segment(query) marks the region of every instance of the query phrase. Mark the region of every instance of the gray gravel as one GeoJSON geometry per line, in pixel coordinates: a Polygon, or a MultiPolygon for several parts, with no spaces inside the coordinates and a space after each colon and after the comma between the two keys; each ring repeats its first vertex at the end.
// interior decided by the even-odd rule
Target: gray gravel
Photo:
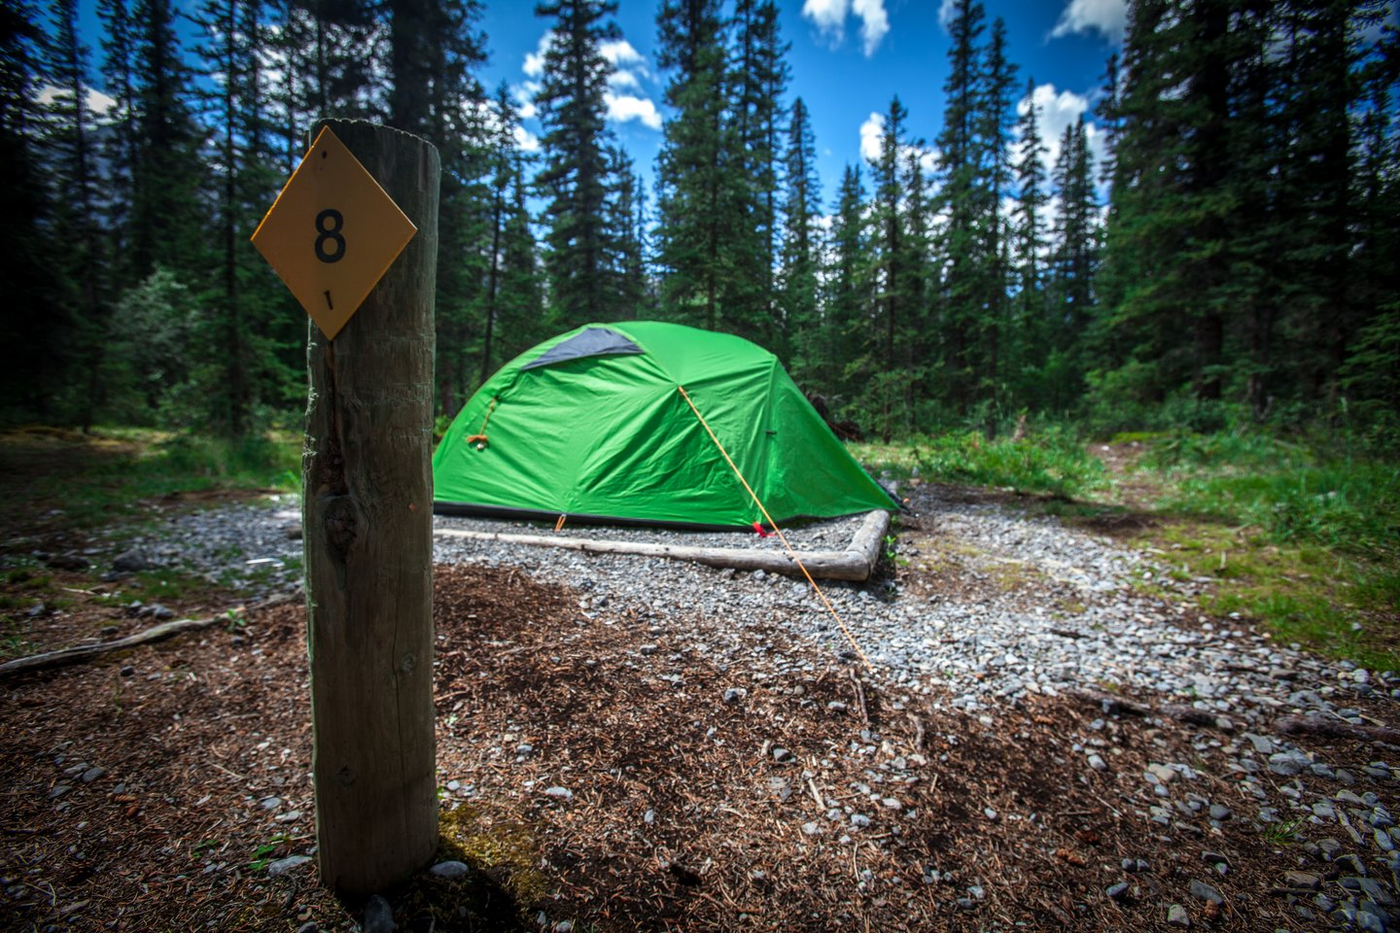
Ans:
{"type": "MultiPolygon", "coordinates": [[[[923,486],[919,505],[927,554],[899,543],[901,561],[934,563],[934,580],[953,578],[952,592],[906,593],[890,580],[862,584],[824,583],[823,590],[881,679],[902,690],[929,696],[933,706],[978,711],[992,702],[1084,686],[1193,698],[1193,706],[1249,728],[1286,710],[1321,711],[1358,724],[1363,721],[1351,704],[1355,696],[1400,695],[1400,677],[1316,659],[1234,620],[1218,625],[1198,615],[1195,599],[1209,583],[1172,572],[1168,555],[1132,551],[1049,517],[1030,517],[1001,505],[951,500],[923,486]]],[[[722,570],[676,561],[592,554],[439,536],[434,550],[437,561],[519,566],[543,581],[562,583],[579,591],[581,611],[628,614],[729,664],[749,661],[755,645],[745,629],[760,621],[787,636],[764,653],[774,669],[811,669],[835,655],[851,660],[851,644],[805,581],[765,573],[722,570]]],[[[294,496],[171,515],[150,533],[86,552],[98,564],[137,549],[155,567],[179,568],[255,593],[299,586],[302,543],[290,533],[300,519],[294,496]]],[[[560,536],[779,549],[778,537],[741,533],[703,533],[570,525],[560,536]]],[[[787,536],[797,550],[842,549],[861,521],[856,517],[793,527],[787,536]]],[[[437,528],[542,533],[541,525],[438,516],[437,528]]],[[[1269,767],[1283,777],[1312,766],[1270,743],[1269,767]]]]}

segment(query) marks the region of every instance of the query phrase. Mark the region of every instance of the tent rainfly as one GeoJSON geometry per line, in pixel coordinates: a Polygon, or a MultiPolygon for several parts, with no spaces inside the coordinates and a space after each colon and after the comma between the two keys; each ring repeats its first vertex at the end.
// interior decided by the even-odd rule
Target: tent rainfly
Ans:
{"type": "Polygon", "coordinates": [[[741,338],[668,323],[634,321],[584,326],[541,343],[505,365],[480,388],[457,415],[433,456],[435,510],[441,513],[481,514],[556,520],[710,528],[749,527],[765,518],[720,449],[721,445],[777,523],[801,517],[833,517],[879,509],[894,511],[898,505],[850,456],[771,353],[741,338]]]}

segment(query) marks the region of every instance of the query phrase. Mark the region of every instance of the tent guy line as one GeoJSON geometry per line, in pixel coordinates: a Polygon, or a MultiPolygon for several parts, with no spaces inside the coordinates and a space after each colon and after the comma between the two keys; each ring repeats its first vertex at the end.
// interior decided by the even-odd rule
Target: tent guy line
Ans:
{"type": "Polygon", "coordinates": [[[699,410],[683,386],[678,385],[677,389],[686,402],[758,508],[779,538],[785,550],[798,567],[809,584],[836,622],[870,673],[875,674],[873,666],[853,635],[788,540],[782,529],[772,517],[699,410]]]}

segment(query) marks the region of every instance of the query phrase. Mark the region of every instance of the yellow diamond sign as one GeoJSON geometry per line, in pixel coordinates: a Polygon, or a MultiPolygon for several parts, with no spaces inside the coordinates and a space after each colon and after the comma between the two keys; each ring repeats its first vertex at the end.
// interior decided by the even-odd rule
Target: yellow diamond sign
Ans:
{"type": "Polygon", "coordinates": [[[324,127],[253,235],[251,240],[328,338],[333,340],[417,231],[409,219],[329,127],[324,127]]]}

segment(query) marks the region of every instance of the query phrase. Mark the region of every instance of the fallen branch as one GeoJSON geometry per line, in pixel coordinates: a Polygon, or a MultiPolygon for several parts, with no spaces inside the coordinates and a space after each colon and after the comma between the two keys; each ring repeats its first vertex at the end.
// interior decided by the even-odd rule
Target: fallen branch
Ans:
{"type": "Polygon", "coordinates": [[[1182,704],[1166,703],[1156,708],[1121,697],[1084,688],[1075,688],[1065,692],[1068,696],[1085,704],[1098,707],[1107,715],[1130,715],[1140,717],[1161,716],[1192,725],[1211,727],[1219,727],[1217,714],[1182,704]]]}
{"type": "Polygon", "coordinates": [[[1275,728],[1281,735],[1296,736],[1303,735],[1323,739],[1346,739],[1400,746],[1400,730],[1382,726],[1359,725],[1319,716],[1303,715],[1289,715],[1281,718],[1275,722],[1275,728]]]}
{"type": "Polygon", "coordinates": [[[850,678],[854,689],[855,699],[863,721],[869,727],[870,721],[866,700],[864,688],[854,668],[850,669],[850,678]]]}
{"type": "MultiPolygon", "coordinates": [[[[94,644],[74,646],[16,659],[0,664],[0,678],[29,671],[44,670],[87,661],[103,654],[165,640],[186,632],[205,629],[219,623],[231,621],[229,613],[202,619],[181,619],[163,623],[129,636],[111,641],[94,644]]],[[[279,596],[250,607],[239,607],[231,612],[236,616],[241,616],[251,609],[263,609],[292,600],[292,596],[279,596]]]]}
{"type": "MultiPolygon", "coordinates": [[[[712,566],[801,576],[801,569],[787,553],[769,549],[713,548],[683,545],[662,545],[646,543],[507,533],[469,531],[454,529],[435,529],[435,535],[523,545],[571,549],[589,553],[625,554],[693,561],[712,566]]],[[[869,513],[845,550],[797,552],[800,558],[813,578],[861,581],[868,579],[879,557],[879,548],[890,521],[889,512],[876,510],[869,513]]]]}

